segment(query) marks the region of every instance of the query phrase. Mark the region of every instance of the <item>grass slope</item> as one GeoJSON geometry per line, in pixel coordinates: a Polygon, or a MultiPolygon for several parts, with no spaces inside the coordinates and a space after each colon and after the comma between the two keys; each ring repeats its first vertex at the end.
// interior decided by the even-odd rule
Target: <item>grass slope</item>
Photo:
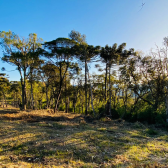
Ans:
{"type": "Polygon", "coordinates": [[[49,168],[52,167],[81,167],[85,168],[98,167],[156,167],[168,167],[168,133],[165,131],[144,125],[140,123],[129,123],[124,121],[103,119],[103,121],[99,121],[87,122],[83,116],[76,114],[56,113],[58,114],[48,114],[46,110],[39,110],[26,112],[20,111],[17,109],[0,109],[0,167],[23,167],[21,168],[38,167],[40,168],[45,167],[49,168]]]}

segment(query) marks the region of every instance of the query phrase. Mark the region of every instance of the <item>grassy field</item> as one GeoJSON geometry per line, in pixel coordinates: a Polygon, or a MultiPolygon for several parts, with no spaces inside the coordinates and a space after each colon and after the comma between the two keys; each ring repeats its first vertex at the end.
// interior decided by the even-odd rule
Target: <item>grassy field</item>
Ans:
{"type": "Polygon", "coordinates": [[[102,121],[93,120],[89,117],[85,118],[81,115],[75,114],[68,114],[64,113],[50,114],[46,110],[26,111],[20,111],[17,109],[4,109],[0,108],[0,167],[6,168],[15,167],[26,168],[33,167],[31,168],[40,167],[38,168],[47,167],[47,168],[54,167],[81,167],[85,168],[98,167],[117,167],[115,168],[126,167],[168,167],[168,133],[162,129],[157,129],[153,126],[148,126],[137,122],[135,123],[130,123],[120,120],[111,120],[107,118],[102,119],[102,121]]]}

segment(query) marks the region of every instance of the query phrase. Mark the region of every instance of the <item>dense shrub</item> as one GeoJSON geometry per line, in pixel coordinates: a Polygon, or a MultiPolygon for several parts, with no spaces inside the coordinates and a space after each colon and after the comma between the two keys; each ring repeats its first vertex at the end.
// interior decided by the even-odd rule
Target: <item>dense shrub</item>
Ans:
{"type": "Polygon", "coordinates": [[[61,105],[60,107],[59,105],[59,111],[64,111],[65,110],[65,106],[61,105]]]}
{"type": "MultiPolygon", "coordinates": [[[[146,104],[143,105],[145,106],[139,106],[141,107],[137,108],[133,111],[132,112],[129,108],[125,113],[125,110],[123,106],[116,108],[118,109],[113,109],[112,107],[112,119],[117,119],[123,117],[126,121],[133,122],[139,121],[143,123],[154,124],[166,124],[166,115],[164,106],[159,107],[157,111],[154,111],[153,107],[146,104]],[[123,115],[124,113],[124,117],[123,115]]],[[[98,107],[98,111],[100,118],[105,116],[106,115],[104,106],[103,106],[99,108],[98,107]]],[[[92,111],[91,114],[93,113],[92,111]]]]}

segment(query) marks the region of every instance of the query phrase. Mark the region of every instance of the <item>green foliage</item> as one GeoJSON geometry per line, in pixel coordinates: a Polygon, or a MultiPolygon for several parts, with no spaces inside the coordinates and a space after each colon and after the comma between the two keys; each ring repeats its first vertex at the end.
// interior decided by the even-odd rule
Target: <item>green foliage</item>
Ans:
{"type": "Polygon", "coordinates": [[[99,113],[99,114],[104,113],[105,109],[105,107],[103,106],[99,108],[98,107],[99,113]]]}
{"type": "Polygon", "coordinates": [[[155,130],[151,129],[147,129],[146,132],[147,134],[153,136],[154,135],[158,135],[158,132],[155,130]]]}
{"type": "Polygon", "coordinates": [[[68,110],[69,112],[73,112],[73,107],[69,107],[68,110]]]}
{"type": "Polygon", "coordinates": [[[113,119],[117,119],[121,117],[121,114],[120,116],[118,110],[112,108],[111,110],[112,112],[112,117],[113,119]]]}
{"type": "Polygon", "coordinates": [[[65,110],[65,106],[64,105],[60,105],[62,106],[59,106],[59,111],[64,111],[65,110]]]}

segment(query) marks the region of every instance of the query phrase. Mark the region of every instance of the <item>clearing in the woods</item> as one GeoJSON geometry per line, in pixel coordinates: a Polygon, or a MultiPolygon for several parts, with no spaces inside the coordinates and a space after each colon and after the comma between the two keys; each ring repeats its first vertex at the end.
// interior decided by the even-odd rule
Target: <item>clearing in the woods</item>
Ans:
{"type": "Polygon", "coordinates": [[[156,128],[154,125],[152,126],[145,125],[138,122],[134,123],[129,123],[122,120],[111,120],[107,118],[103,118],[101,121],[97,120],[77,114],[58,113],[54,114],[49,114],[47,110],[25,111],[20,111],[17,109],[5,109],[0,108],[0,167],[24,167],[28,168],[31,167],[35,168],[36,167],[40,168],[45,167],[81,167],[85,168],[98,167],[168,167],[168,132],[162,128],[156,128]]]}

